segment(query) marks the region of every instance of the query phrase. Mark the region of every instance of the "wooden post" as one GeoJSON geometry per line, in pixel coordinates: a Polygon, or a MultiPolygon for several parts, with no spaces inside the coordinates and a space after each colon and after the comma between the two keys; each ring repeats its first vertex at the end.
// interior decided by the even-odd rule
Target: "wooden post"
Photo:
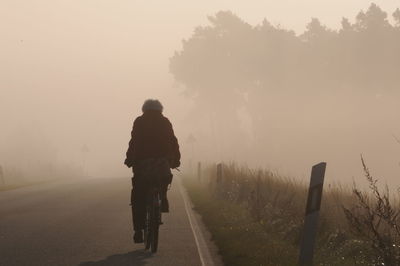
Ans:
{"type": "Polygon", "coordinates": [[[257,177],[256,190],[256,216],[257,220],[260,220],[261,216],[261,194],[260,190],[261,180],[261,172],[259,172],[257,177]]]}
{"type": "Polygon", "coordinates": [[[198,181],[201,182],[201,162],[198,162],[197,173],[198,181]]]}
{"type": "Polygon", "coordinates": [[[326,168],[326,162],[322,162],[313,166],[311,176],[309,189],[306,208],[305,219],[300,250],[299,265],[306,266],[313,265],[313,257],[315,241],[317,233],[317,229],[318,219],[322,196],[324,179],[325,172],[326,168]]]}
{"type": "Polygon", "coordinates": [[[221,183],[222,179],[222,163],[218,163],[220,164],[217,164],[217,184],[221,183]]]}

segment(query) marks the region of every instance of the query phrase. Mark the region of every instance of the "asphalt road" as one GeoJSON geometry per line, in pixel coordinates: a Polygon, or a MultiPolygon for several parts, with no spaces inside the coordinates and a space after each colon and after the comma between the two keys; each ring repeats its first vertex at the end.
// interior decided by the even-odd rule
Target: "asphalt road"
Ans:
{"type": "Polygon", "coordinates": [[[143,244],[133,244],[132,237],[132,231],[131,210],[129,205],[130,191],[130,178],[102,178],[97,179],[73,180],[27,187],[9,191],[0,192],[0,266],[23,266],[27,265],[54,266],[115,266],[168,265],[181,266],[213,265],[210,260],[204,260],[204,246],[193,228],[200,221],[194,221],[187,209],[189,204],[184,201],[176,179],[169,194],[170,206],[170,213],[163,215],[164,224],[160,228],[159,251],[155,254],[145,251],[143,244]]]}

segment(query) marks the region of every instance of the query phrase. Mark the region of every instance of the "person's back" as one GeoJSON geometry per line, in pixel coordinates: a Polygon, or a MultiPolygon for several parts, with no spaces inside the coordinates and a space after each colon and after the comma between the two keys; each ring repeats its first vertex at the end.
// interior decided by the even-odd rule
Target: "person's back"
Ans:
{"type": "Polygon", "coordinates": [[[147,100],[142,107],[143,115],[135,119],[131,134],[131,138],[126,156],[125,164],[129,167],[133,167],[132,190],[131,200],[133,220],[135,233],[134,240],[137,243],[143,242],[142,231],[144,224],[146,191],[149,185],[147,176],[150,170],[158,173],[163,181],[162,188],[162,212],[168,212],[169,208],[166,196],[167,188],[172,180],[172,174],[169,168],[177,168],[180,164],[180,155],[178,142],[170,122],[162,113],[163,108],[160,102],[156,100],[147,100]]]}
{"type": "Polygon", "coordinates": [[[131,139],[127,153],[127,162],[132,164],[136,161],[152,158],[168,158],[175,167],[180,158],[179,147],[170,122],[166,117],[164,117],[160,111],[150,109],[144,111],[143,115],[135,119],[131,135],[131,139]]]}

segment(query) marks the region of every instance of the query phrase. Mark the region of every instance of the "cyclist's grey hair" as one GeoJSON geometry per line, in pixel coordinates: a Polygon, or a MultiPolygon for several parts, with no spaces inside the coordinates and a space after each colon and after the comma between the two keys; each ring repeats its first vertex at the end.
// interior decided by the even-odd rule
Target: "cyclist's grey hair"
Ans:
{"type": "Polygon", "coordinates": [[[156,99],[149,99],[145,101],[142,107],[142,111],[144,112],[146,111],[153,110],[162,112],[163,111],[163,107],[160,101],[156,99]]]}

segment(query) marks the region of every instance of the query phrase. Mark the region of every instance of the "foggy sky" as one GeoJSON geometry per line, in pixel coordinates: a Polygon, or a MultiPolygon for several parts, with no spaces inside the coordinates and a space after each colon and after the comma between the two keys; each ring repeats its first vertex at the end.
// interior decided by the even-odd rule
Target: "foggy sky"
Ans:
{"type": "MultiPolygon", "coordinates": [[[[32,142],[44,143],[45,148],[35,145],[36,156],[43,159],[76,164],[82,163],[81,147],[85,144],[89,147],[88,161],[90,176],[121,176],[130,175],[129,170],[122,165],[133,120],[140,112],[141,105],[146,98],[158,98],[165,104],[165,113],[171,120],[180,139],[184,156],[190,157],[190,150],[185,143],[185,139],[193,130],[187,120],[193,103],[182,94],[182,90],[168,72],[168,60],[181,46],[182,39],[189,37],[196,26],[207,24],[207,16],[222,10],[230,10],[252,25],[258,24],[265,17],[274,24],[279,24],[300,33],[312,17],[317,17],[327,26],[337,29],[343,16],[353,19],[358,12],[370,6],[370,1],[356,0],[314,1],[175,1],[58,1],[54,0],[38,1],[0,0],[0,123],[0,160],[18,162],[18,155],[10,156],[10,149],[23,153],[32,142]]],[[[354,150],[350,158],[340,155],[340,150],[319,152],[315,146],[306,152],[298,147],[285,147],[276,140],[276,158],[270,150],[265,162],[257,161],[257,165],[266,165],[294,175],[306,176],[313,161],[331,160],[335,168],[346,168],[336,172],[341,175],[358,162],[358,154],[364,152],[372,160],[371,164],[379,170],[390,168],[391,179],[397,175],[398,166],[394,165],[400,158],[400,146],[394,142],[389,133],[400,134],[399,128],[394,126],[370,137],[378,142],[382,140],[382,150],[377,152],[376,145],[360,150],[354,150]]],[[[400,4],[397,0],[374,1],[384,10],[390,13],[400,4]]],[[[382,103],[393,116],[390,121],[396,120],[395,99],[387,99],[391,104],[382,103]]],[[[244,159],[230,154],[219,154],[220,159],[244,159]]],[[[348,132],[355,141],[361,137],[349,128],[348,132]]],[[[331,175],[331,179],[343,180],[347,178],[331,175]]],[[[35,155],[21,157],[27,161],[35,155]]],[[[348,114],[341,114],[340,118],[345,119],[348,114]]],[[[198,148],[204,154],[210,151],[198,148]]]]}

